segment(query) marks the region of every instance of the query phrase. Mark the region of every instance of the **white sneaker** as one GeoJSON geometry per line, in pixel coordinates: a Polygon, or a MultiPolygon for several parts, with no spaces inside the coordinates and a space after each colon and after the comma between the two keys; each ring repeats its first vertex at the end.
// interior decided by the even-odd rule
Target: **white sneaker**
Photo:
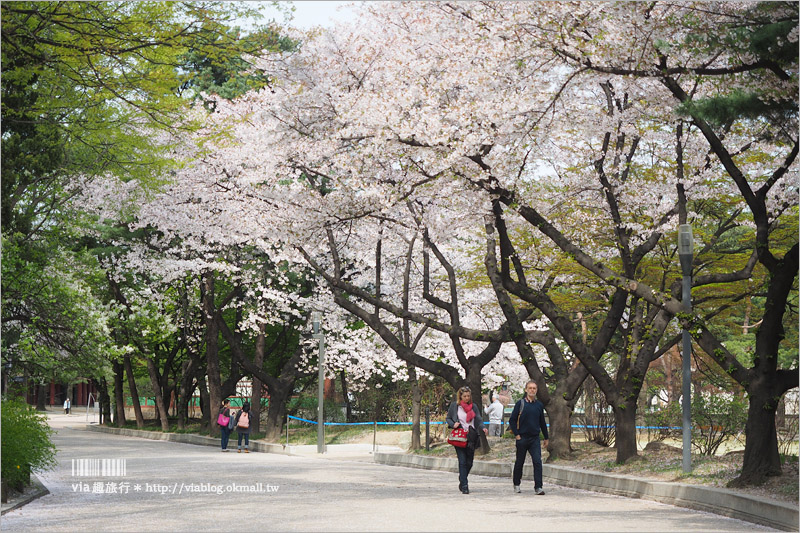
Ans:
{"type": "Polygon", "coordinates": [[[521,489],[519,485],[514,485],[514,492],[517,493],[521,493],[521,489]]]}
{"type": "Polygon", "coordinates": [[[539,487],[540,488],[535,488],[535,494],[538,495],[545,495],[545,490],[544,492],[543,488],[539,487]]]}

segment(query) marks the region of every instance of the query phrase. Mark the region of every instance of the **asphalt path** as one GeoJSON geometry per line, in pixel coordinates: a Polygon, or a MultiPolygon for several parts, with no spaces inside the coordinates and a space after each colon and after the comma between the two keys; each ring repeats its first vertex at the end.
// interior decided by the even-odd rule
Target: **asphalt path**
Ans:
{"type": "Polygon", "coordinates": [[[224,453],[212,447],[149,440],[85,431],[80,416],[51,415],[52,425],[57,428],[58,468],[39,476],[51,493],[3,516],[0,525],[3,531],[189,531],[225,529],[240,531],[532,531],[771,531],[750,523],[653,502],[546,485],[546,496],[534,496],[531,481],[523,481],[523,493],[514,495],[509,479],[470,476],[470,495],[459,493],[457,474],[374,464],[369,457],[302,457],[260,453],[224,453]],[[94,460],[115,460],[117,466],[125,465],[124,475],[104,476],[80,471],[94,460]]]}

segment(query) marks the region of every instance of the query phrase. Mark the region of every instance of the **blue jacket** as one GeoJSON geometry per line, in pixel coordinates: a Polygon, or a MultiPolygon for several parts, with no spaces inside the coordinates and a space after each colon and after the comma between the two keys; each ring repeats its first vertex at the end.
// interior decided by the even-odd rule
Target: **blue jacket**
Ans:
{"type": "Polygon", "coordinates": [[[525,438],[530,438],[539,437],[540,431],[543,435],[545,440],[549,439],[548,430],[544,414],[544,405],[539,401],[529,402],[526,397],[517,402],[514,407],[510,416],[509,422],[509,426],[514,436],[519,435],[525,438]]]}

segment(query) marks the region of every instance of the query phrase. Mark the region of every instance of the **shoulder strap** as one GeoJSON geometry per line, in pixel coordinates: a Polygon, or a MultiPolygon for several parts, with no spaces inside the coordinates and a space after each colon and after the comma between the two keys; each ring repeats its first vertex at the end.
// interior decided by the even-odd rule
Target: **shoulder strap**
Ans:
{"type": "Polygon", "coordinates": [[[517,431],[519,431],[520,425],[520,420],[522,412],[524,408],[525,401],[524,397],[520,400],[521,406],[520,404],[520,409],[518,414],[517,427],[517,431]]]}

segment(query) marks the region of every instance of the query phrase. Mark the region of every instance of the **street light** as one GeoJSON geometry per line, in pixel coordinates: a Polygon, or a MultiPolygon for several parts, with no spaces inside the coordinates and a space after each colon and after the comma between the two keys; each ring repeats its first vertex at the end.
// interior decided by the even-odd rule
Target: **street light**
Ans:
{"type": "Polygon", "coordinates": [[[320,327],[321,317],[321,313],[316,310],[312,312],[312,323],[313,333],[312,337],[318,340],[319,344],[319,373],[318,382],[318,439],[317,450],[319,454],[324,453],[324,387],[325,371],[324,362],[325,350],[324,335],[321,331],[320,327]]]}
{"type": "MultiPolygon", "coordinates": [[[[683,445],[683,458],[682,465],[684,474],[691,472],[691,338],[689,331],[684,326],[682,334],[682,415],[683,445]]],[[[678,250],[682,271],[682,298],[684,309],[688,315],[692,311],[691,298],[692,270],[694,244],[691,224],[680,224],[678,235],[678,250]]]]}

